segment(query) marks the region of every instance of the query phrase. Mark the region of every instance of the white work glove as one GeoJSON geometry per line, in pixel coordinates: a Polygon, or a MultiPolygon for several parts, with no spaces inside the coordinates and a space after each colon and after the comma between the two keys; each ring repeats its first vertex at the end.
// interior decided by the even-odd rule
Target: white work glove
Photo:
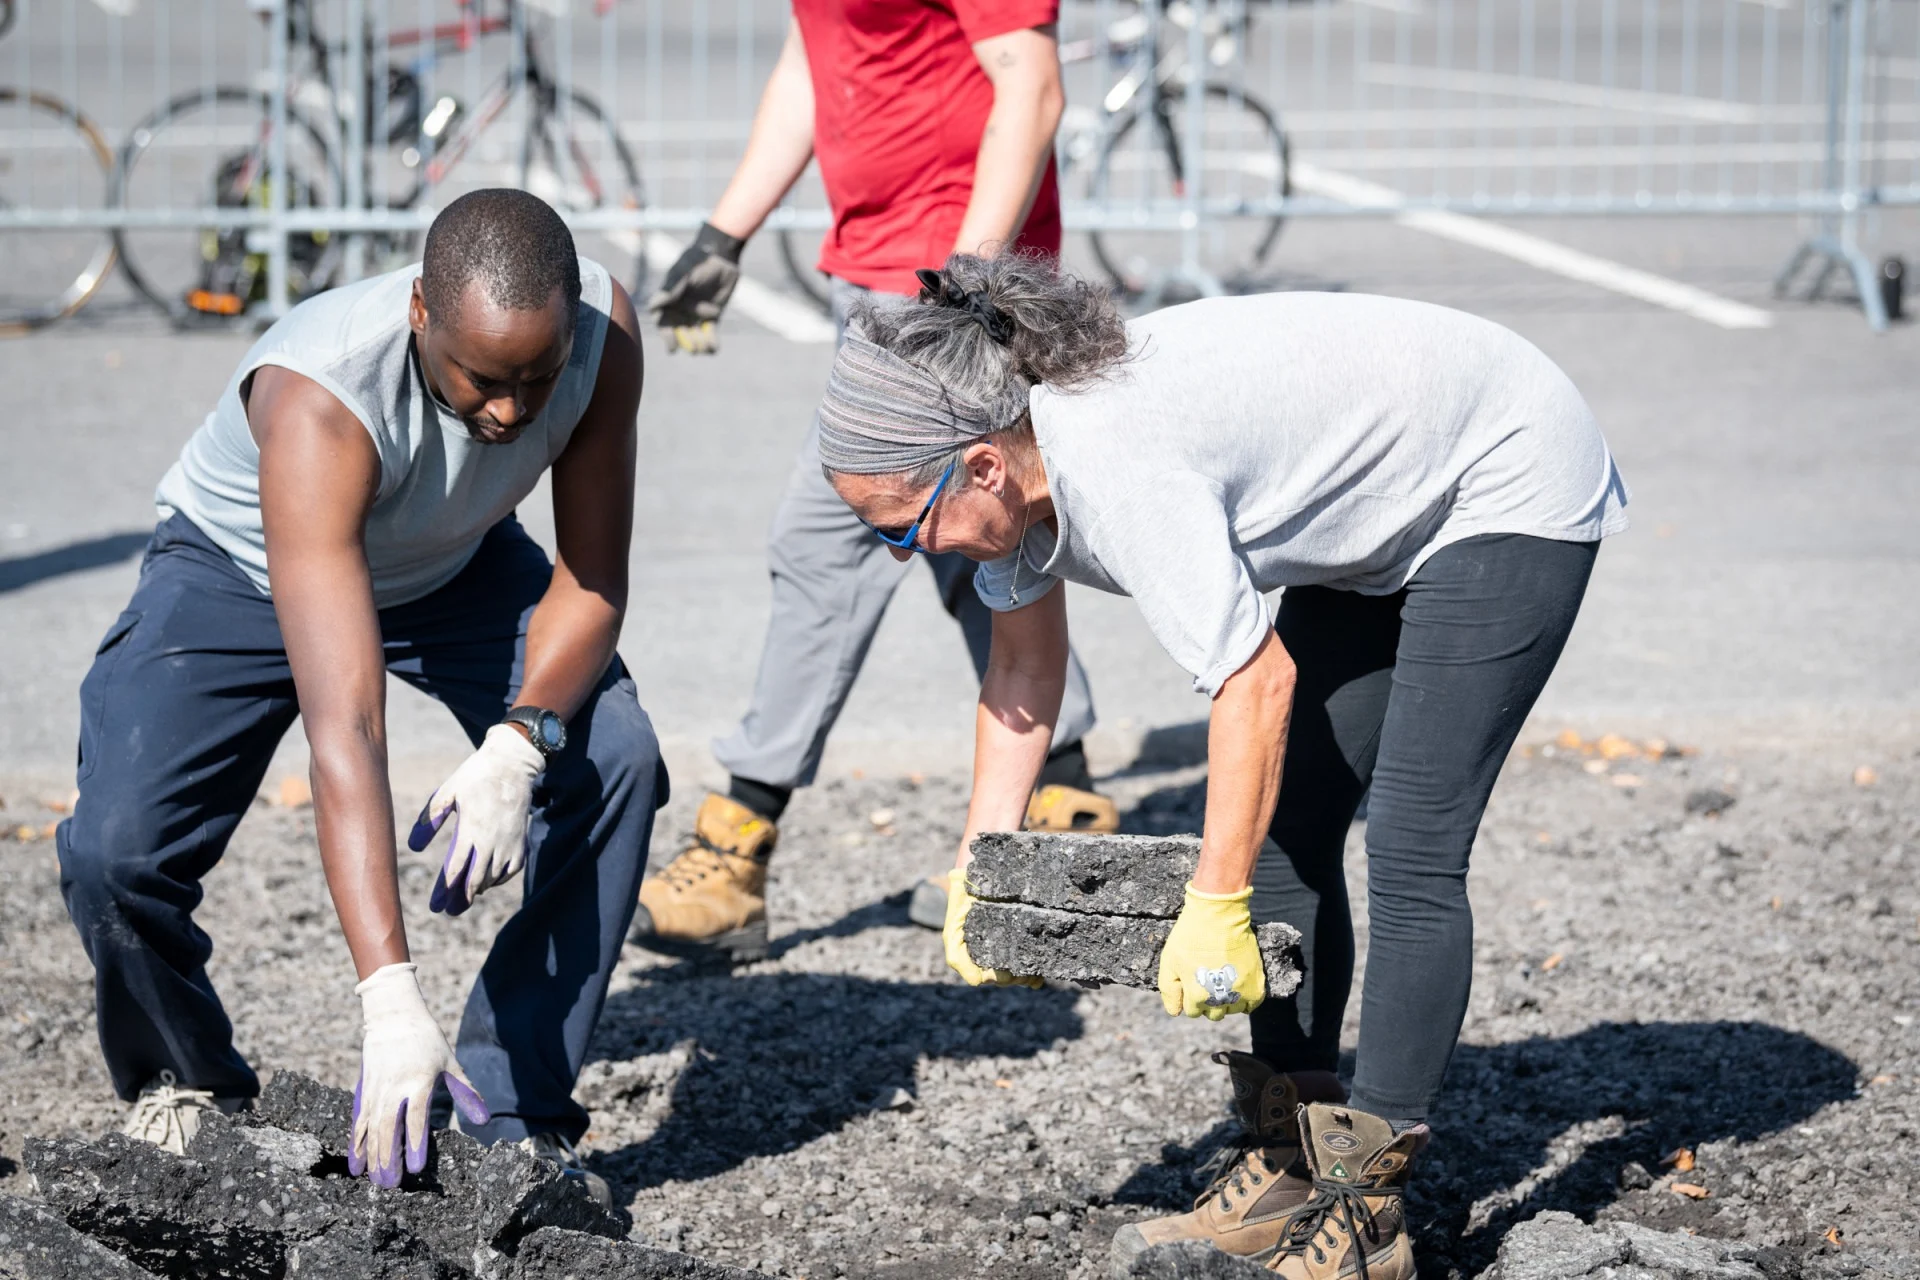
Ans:
{"type": "Polygon", "coordinates": [[[391,1189],[400,1182],[403,1146],[405,1171],[417,1174],[423,1170],[427,1151],[430,1100],[435,1086],[444,1080],[461,1115],[476,1126],[490,1120],[489,1107],[467,1079],[420,992],[413,962],[384,965],[354,989],[362,1003],[364,1028],[361,1072],[354,1096],[353,1124],[348,1164],[353,1177],[367,1172],[375,1185],[391,1189]]]}
{"type": "Polygon", "coordinates": [[[519,874],[527,859],[527,833],[533,781],[545,766],[544,757],[515,727],[498,724],[488,731],[481,745],[428,800],[408,838],[409,849],[423,852],[450,814],[456,815],[446,857],[431,893],[429,910],[455,916],[463,913],[482,892],[519,874]]]}

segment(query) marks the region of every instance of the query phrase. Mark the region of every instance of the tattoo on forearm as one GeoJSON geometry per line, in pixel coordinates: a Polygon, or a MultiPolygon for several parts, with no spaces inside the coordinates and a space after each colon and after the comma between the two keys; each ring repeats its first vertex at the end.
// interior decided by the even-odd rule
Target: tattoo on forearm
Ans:
{"type": "Polygon", "coordinates": [[[1003,69],[1008,69],[1018,65],[1017,55],[1010,50],[1002,50],[995,57],[996,65],[1003,69]]]}

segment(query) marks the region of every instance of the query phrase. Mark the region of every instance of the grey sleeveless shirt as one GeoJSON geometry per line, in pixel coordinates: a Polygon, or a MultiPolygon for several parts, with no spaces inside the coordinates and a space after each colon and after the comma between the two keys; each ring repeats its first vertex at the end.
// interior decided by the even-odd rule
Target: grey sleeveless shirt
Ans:
{"type": "Polygon", "coordinates": [[[377,447],[382,475],[363,533],[376,607],[385,608],[425,596],[451,580],[466,564],[489,528],[512,513],[565,448],[594,391],[612,300],[611,278],[600,264],[581,258],[582,289],[570,358],[547,405],[515,441],[502,445],[480,444],[427,387],[408,325],[408,300],[418,264],[319,295],[298,305],[264,334],[247,353],[212,411],[157,487],[156,504],[163,519],[177,512],[189,518],[229,555],[264,594],[272,593],[259,499],[259,455],[240,392],[261,366],[288,368],[322,385],[362,422],[377,447]]]}

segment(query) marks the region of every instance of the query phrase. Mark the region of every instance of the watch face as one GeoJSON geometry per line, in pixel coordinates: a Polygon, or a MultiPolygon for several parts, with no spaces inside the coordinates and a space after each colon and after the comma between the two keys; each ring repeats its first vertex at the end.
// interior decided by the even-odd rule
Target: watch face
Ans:
{"type": "Polygon", "coordinates": [[[538,730],[542,741],[549,751],[558,751],[564,744],[564,727],[557,714],[549,712],[539,717],[538,730]]]}

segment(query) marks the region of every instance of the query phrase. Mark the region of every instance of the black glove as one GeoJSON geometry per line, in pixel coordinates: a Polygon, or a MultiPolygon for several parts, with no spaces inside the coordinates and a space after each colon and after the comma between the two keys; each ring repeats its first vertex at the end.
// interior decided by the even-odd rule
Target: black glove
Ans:
{"type": "Polygon", "coordinates": [[[738,264],[745,242],[704,223],[692,242],[667,273],[660,287],[646,304],[655,323],[663,330],[669,352],[685,351],[691,354],[710,354],[717,350],[716,325],[740,275],[738,264]]]}

